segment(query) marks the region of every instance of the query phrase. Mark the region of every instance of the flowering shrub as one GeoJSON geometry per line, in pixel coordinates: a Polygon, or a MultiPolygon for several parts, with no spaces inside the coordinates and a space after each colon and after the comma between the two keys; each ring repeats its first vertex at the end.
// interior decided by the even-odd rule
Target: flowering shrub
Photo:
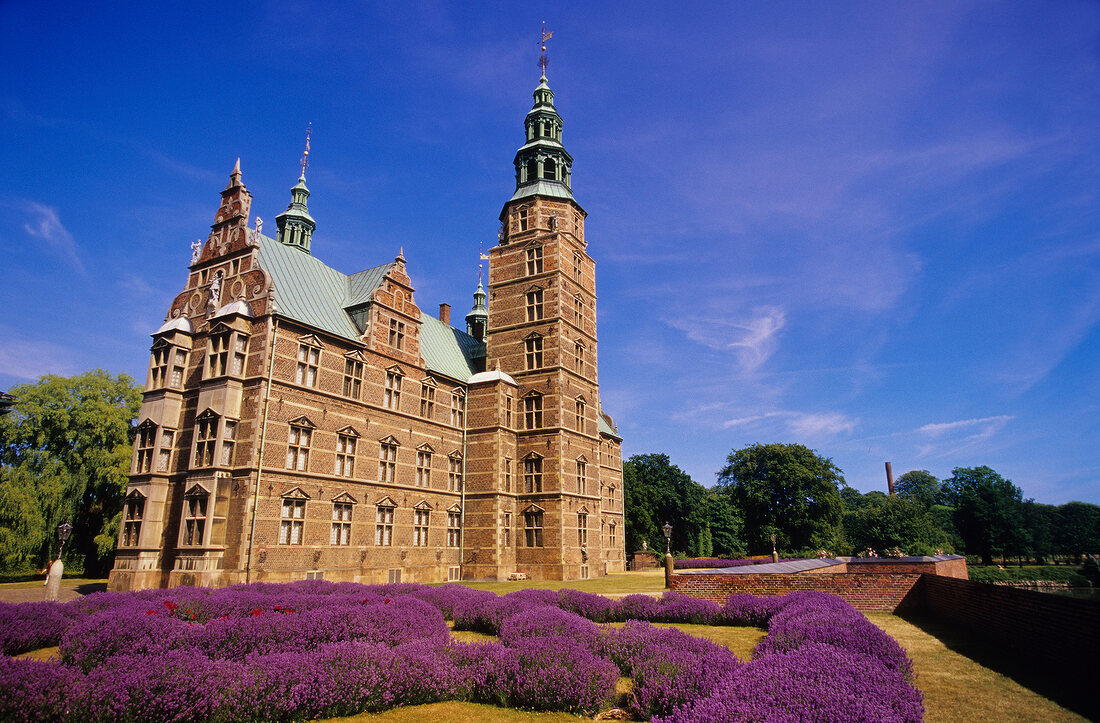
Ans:
{"type": "Polygon", "coordinates": [[[887,549],[883,553],[884,556],[890,558],[901,558],[906,556],[906,553],[896,546],[887,549]]]}
{"type": "Polygon", "coordinates": [[[0,606],[0,720],[117,721],[239,721],[319,718],[443,700],[464,700],[591,715],[612,698],[619,673],[633,677],[632,713],[657,720],[800,719],[917,721],[922,713],[920,694],[912,686],[912,665],[899,645],[839,598],[809,591],[769,598],[732,594],[723,606],[669,592],[659,599],[635,594],[616,601],[577,591],[526,590],[501,596],[456,585],[433,587],[411,584],[373,586],[312,580],[283,585],[255,584],[219,589],[186,588],[95,594],[67,604],[45,603],[0,606]],[[768,626],[749,663],[740,661],[726,648],[675,630],[655,628],[649,621],[768,626]],[[454,642],[444,621],[450,617],[455,626],[499,635],[499,642],[468,644],[454,642]],[[6,655],[58,644],[61,661],[15,660],[6,655]],[[627,621],[621,628],[597,626],[596,622],[627,621]]]}

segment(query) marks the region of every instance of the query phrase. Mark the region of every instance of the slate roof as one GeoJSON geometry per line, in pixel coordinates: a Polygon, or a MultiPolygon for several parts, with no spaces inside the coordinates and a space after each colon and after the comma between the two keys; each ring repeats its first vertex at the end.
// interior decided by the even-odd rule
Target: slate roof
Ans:
{"type": "MultiPolygon", "coordinates": [[[[258,259],[260,265],[271,277],[275,287],[274,306],[276,314],[343,338],[358,342],[361,335],[347,310],[370,303],[372,294],[380,285],[384,276],[393,266],[392,262],[356,273],[349,276],[329,267],[315,257],[260,234],[258,259]]],[[[476,360],[484,356],[484,344],[428,314],[421,313],[421,352],[428,370],[465,383],[478,369],[476,360]]]]}

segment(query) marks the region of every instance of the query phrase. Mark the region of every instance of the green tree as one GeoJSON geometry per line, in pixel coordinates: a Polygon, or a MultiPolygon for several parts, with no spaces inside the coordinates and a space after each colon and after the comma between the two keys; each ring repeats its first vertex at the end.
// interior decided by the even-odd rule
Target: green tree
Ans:
{"type": "Polygon", "coordinates": [[[1080,562],[1082,553],[1097,554],[1100,550],[1100,506],[1083,502],[1073,501],[1057,507],[1057,530],[1055,536],[1055,544],[1060,554],[1072,555],[1075,562],[1080,562]]]}
{"type": "Polygon", "coordinates": [[[635,550],[640,549],[643,540],[647,541],[651,550],[658,552],[665,549],[665,538],[661,529],[666,522],[672,525],[671,550],[691,556],[712,555],[711,539],[706,506],[706,489],[694,481],[663,454],[644,454],[631,456],[623,466],[624,488],[629,490],[629,506],[625,508],[628,544],[635,550]]]}
{"type": "Polygon", "coordinates": [[[888,548],[897,547],[909,554],[933,555],[937,549],[951,549],[950,541],[946,533],[939,528],[921,503],[899,495],[883,497],[852,512],[845,514],[843,523],[847,540],[857,551],[870,547],[881,553],[888,548]]]}
{"type": "Polygon", "coordinates": [[[1026,552],[1029,557],[1034,557],[1039,564],[1043,564],[1046,559],[1055,552],[1055,537],[1058,526],[1058,519],[1057,508],[1052,505],[1037,503],[1032,499],[1028,499],[1023,502],[1022,510],[1023,524],[1028,532],[1028,548],[1026,552]]]}
{"type": "Polygon", "coordinates": [[[0,523],[24,531],[23,543],[10,539],[21,535],[0,536],[0,555],[7,565],[42,564],[48,559],[55,541],[54,530],[61,521],[71,520],[74,530],[65,551],[67,559],[82,561],[86,574],[101,575],[110,567],[115,540],[110,531],[117,530],[128,476],[135,419],[141,400],[141,391],[125,373],[114,377],[101,369],[72,377],[45,376],[34,382],[9,389],[16,401],[10,413],[0,418],[0,523]]]}
{"type": "Polygon", "coordinates": [[[926,470],[914,470],[905,473],[897,479],[895,487],[897,495],[908,498],[919,503],[926,509],[942,502],[942,498],[940,480],[926,470]]]}
{"type": "Polygon", "coordinates": [[[731,503],[728,497],[720,494],[715,489],[708,489],[707,494],[707,502],[708,518],[713,544],[713,554],[718,557],[734,559],[743,557],[748,553],[744,543],[743,524],[740,513],[731,503]]]}
{"type": "Polygon", "coordinates": [[[839,541],[843,506],[840,488],[846,485],[841,472],[832,461],[799,444],[755,444],[749,447],[731,452],[727,458],[727,464],[719,473],[717,489],[742,515],[747,546],[751,552],[766,553],[771,551],[770,534],[777,534],[777,545],[787,551],[794,551],[818,548],[835,549],[839,541]]]}
{"type": "Polygon", "coordinates": [[[972,468],[955,468],[951,477],[944,481],[944,487],[954,508],[954,520],[958,531],[964,542],[967,554],[981,555],[983,564],[992,564],[994,554],[1014,554],[1025,547],[1026,533],[1023,523],[1022,493],[1020,489],[987,466],[972,468]]]}

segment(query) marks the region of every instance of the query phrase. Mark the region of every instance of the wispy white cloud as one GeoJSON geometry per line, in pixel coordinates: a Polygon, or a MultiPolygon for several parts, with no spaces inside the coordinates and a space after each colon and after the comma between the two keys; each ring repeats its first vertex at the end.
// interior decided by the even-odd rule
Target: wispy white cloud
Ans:
{"type": "Polygon", "coordinates": [[[963,454],[978,451],[988,453],[989,446],[1001,431],[1017,417],[1010,415],[998,415],[987,417],[926,424],[916,429],[916,433],[925,437],[926,441],[918,441],[917,446],[916,458],[956,458],[963,454]]]}
{"type": "Polygon", "coordinates": [[[797,438],[816,439],[826,436],[830,437],[853,431],[859,426],[859,420],[839,412],[814,413],[789,410],[784,410],[726,420],[721,426],[726,429],[742,427],[757,427],[763,430],[768,426],[769,420],[779,421],[786,432],[797,438]]]}
{"type": "Polygon", "coordinates": [[[0,346],[0,375],[6,375],[17,378],[30,380],[46,374],[70,375],[75,373],[76,367],[71,350],[56,343],[8,338],[0,346]]]}
{"type": "Polygon", "coordinates": [[[762,306],[755,309],[746,317],[737,318],[711,313],[694,314],[688,313],[665,319],[665,323],[684,332],[689,339],[711,349],[734,352],[742,373],[753,373],[773,355],[778,346],[780,333],[786,325],[786,313],[783,308],[776,306],[762,306]]]}
{"type": "Polygon", "coordinates": [[[33,201],[26,201],[24,208],[25,212],[34,216],[32,220],[22,226],[28,235],[41,240],[56,255],[81,274],[86,275],[86,270],[79,256],[77,243],[73,236],[61,222],[56,209],[33,201]]]}
{"type": "Polygon", "coordinates": [[[1013,420],[1015,416],[1005,415],[998,415],[989,417],[970,419],[941,423],[932,423],[923,425],[917,429],[918,432],[935,437],[949,432],[953,432],[965,429],[971,429],[976,427],[981,431],[977,433],[987,436],[1004,427],[1009,421],[1013,420]]]}

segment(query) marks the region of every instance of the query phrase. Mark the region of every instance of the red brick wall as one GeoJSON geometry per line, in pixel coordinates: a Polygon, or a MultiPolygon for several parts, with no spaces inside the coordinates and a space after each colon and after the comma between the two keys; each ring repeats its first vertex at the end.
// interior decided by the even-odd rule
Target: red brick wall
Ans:
{"type": "Polygon", "coordinates": [[[705,573],[673,574],[671,585],[673,591],[721,603],[732,593],[748,593],[759,596],[776,596],[799,590],[817,590],[840,596],[860,611],[884,611],[891,612],[912,608],[919,604],[921,574],[912,572],[898,573],[890,572],[856,573],[782,574],[733,574],[705,573]]]}

